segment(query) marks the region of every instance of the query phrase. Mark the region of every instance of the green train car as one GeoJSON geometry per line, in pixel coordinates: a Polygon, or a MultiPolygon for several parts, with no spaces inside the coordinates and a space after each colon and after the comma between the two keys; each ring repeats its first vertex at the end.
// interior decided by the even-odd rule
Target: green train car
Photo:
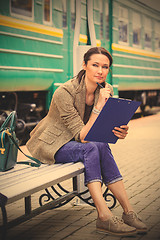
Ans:
{"type": "Polygon", "coordinates": [[[113,66],[107,80],[114,87],[114,97],[122,97],[142,101],[141,109],[144,110],[146,105],[153,106],[160,105],[160,12],[151,8],[137,0],[1,0],[0,3],[0,126],[10,111],[16,110],[18,115],[17,130],[18,137],[25,142],[28,137],[28,133],[47,112],[49,107],[52,96],[56,88],[69,79],[76,75],[81,68],[82,61],[82,57],[85,51],[92,46],[102,46],[109,50],[113,56],[113,66]]]}

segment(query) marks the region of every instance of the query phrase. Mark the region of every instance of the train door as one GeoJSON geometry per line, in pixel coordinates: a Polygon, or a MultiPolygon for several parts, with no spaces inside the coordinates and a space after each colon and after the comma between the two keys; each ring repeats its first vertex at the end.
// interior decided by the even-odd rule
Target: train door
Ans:
{"type": "Polygon", "coordinates": [[[87,43],[89,43],[90,44],[82,45],[79,43],[81,28],[82,28],[81,23],[83,24],[83,17],[84,11],[83,13],[84,7],[83,2],[80,0],[76,0],[76,16],[75,27],[73,45],[73,61],[74,65],[73,68],[73,72],[74,76],[78,73],[81,68],[82,64],[83,58],[84,53],[91,47],[96,46],[96,40],[95,29],[93,19],[93,0],[87,0],[86,3],[86,9],[87,21],[86,26],[87,30],[87,43]],[[89,39],[91,40],[88,41],[88,38],[89,39]]]}
{"type": "MultiPolygon", "coordinates": [[[[113,39],[115,39],[115,35],[116,23],[117,22],[116,17],[116,16],[117,13],[115,11],[113,15],[113,8],[115,8],[115,4],[117,4],[112,0],[100,0],[99,2],[100,20],[99,27],[100,25],[99,33],[99,37],[101,44],[101,46],[105,48],[110,52],[113,57],[113,64],[111,68],[111,70],[107,77],[107,82],[111,84],[113,88],[114,92],[114,97],[118,97],[118,87],[117,80],[113,78],[113,73],[114,61],[115,63],[114,57],[112,53],[112,47],[113,39]]],[[[96,36],[97,38],[97,35],[96,36]]]]}
{"type": "MultiPolygon", "coordinates": [[[[113,0],[89,0],[83,1],[75,0],[76,8],[76,12],[75,27],[73,43],[73,75],[75,76],[79,71],[82,67],[83,56],[86,51],[91,47],[96,46],[101,46],[105,48],[112,54],[112,34],[113,30],[112,26],[113,16],[112,12],[113,4],[113,0]],[[83,33],[83,31],[87,38],[86,41],[83,45],[80,40],[83,33]],[[86,30],[84,31],[85,25],[86,23],[86,30]],[[87,21],[84,23],[84,19],[87,21]]],[[[107,77],[107,82],[113,85],[114,91],[115,96],[117,96],[117,85],[113,83],[112,74],[112,70],[107,77]]]]}
{"type": "MultiPolygon", "coordinates": [[[[112,54],[112,30],[113,32],[112,26],[113,26],[112,22],[113,16],[112,11],[112,7],[113,1],[111,0],[100,0],[99,3],[99,12],[100,16],[99,27],[99,37],[97,34],[96,37],[98,37],[100,40],[101,46],[105,48],[112,54]]],[[[108,74],[107,78],[107,82],[111,84],[112,84],[112,71],[108,74]]]]}

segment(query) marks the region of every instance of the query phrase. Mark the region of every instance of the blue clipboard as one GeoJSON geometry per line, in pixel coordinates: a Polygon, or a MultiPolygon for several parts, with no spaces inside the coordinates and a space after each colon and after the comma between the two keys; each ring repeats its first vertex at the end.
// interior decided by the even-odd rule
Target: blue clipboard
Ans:
{"type": "Polygon", "coordinates": [[[110,143],[116,143],[118,139],[118,137],[116,137],[112,131],[115,127],[119,127],[122,125],[127,125],[136,111],[139,106],[140,106],[141,102],[118,98],[109,98],[93,125],[86,136],[84,140],[89,141],[101,142],[110,143]]]}

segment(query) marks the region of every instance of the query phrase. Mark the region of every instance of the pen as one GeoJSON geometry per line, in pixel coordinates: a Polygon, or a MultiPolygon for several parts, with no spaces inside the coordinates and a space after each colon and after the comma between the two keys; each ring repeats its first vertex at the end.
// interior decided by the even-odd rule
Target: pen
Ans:
{"type": "MultiPolygon", "coordinates": [[[[100,83],[96,82],[98,86],[101,86],[99,87],[104,88],[100,83]]],[[[110,92],[110,97],[112,97],[112,94],[110,92]]]]}

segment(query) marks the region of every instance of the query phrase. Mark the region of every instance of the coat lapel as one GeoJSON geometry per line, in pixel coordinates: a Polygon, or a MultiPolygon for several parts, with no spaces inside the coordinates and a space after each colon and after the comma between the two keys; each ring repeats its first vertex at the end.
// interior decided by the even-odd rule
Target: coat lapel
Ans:
{"type": "MultiPolygon", "coordinates": [[[[86,88],[85,84],[84,77],[83,77],[79,85],[78,81],[77,80],[77,85],[75,99],[75,106],[79,113],[82,120],[83,120],[85,111],[86,94],[86,88]]],[[[98,86],[95,92],[95,95],[94,106],[97,104],[99,95],[99,92],[100,90],[98,86]]]]}
{"type": "Polygon", "coordinates": [[[79,113],[82,120],[83,120],[84,116],[85,109],[86,93],[86,88],[84,79],[83,77],[80,83],[80,85],[78,82],[78,86],[76,90],[75,101],[75,106],[79,113]]]}
{"type": "Polygon", "coordinates": [[[98,101],[99,93],[100,90],[97,86],[95,93],[95,94],[94,107],[96,105],[98,101]]]}

